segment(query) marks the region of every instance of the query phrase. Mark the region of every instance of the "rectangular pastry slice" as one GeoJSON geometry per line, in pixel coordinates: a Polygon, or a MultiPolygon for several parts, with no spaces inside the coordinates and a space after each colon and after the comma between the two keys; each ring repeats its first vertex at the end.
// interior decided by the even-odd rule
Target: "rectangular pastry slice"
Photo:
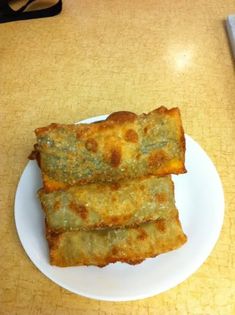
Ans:
{"type": "Polygon", "coordinates": [[[68,231],[56,234],[47,230],[47,238],[49,246],[50,262],[53,265],[64,267],[70,266],[93,265],[101,267],[118,261],[133,264],[139,263],[149,257],[153,257],[158,255],[178,248],[184,244],[187,239],[182,230],[178,216],[177,209],[170,217],[163,219],[163,218],[149,223],[145,223],[133,228],[113,229],[86,231],[68,231]]]}
{"type": "Polygon", "coordinates": [[[117,183],[96,183],[79,186],[73,186],[61,191],[47,192],[42,188],[39,192],[39,197],[46,216],[48,227],[51,231],[60,232],[68,230],[75,230],[86,229],[84,230],[113,227],[114,228],[130,226],[135,226],[143,222],[157,220],[158,218],[165,217],[175,210],[174,197],[174,187],[170,176],[161,177],[150,176],[140,179],[124,180],[117,183]]]}
{"type": "Polygon", "coordinates": [[[186,172],[184,164],[185,156],[185,140],[179,110],[175,108],[168,110],[163,106],[147,114],[137,115],[130,112],[117,112],[110,115],[106,120],[97,123],[70,125],[52,124],[46,127],[36,129],[37,143],[31,158],[37,158],[42,172],[44,187],[45,191],[52,191],[65,188],[77,184],[82,184],[100,182],[117,182],[126,178],[136,178],[148,175],[157,175],[178,174],[186,172]]]}

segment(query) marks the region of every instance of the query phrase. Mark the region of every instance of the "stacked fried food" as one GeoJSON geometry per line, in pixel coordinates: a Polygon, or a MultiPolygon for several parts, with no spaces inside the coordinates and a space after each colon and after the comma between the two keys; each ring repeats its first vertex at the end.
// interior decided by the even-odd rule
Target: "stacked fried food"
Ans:
{"type": "Polygon", "coordinates": [[[185,156],[185,140],[179,110],[175,108],[168,110],[163,106],[147,114],[137,115],[130,112],[117,112],[110,115],[106,120],[90,124],[65,125],[59,124],[52,124],[46,127],[36,129],[37,143],[30,157],[37,160],[42,172],[43,185],[38,194],[45,214],[46,228],[46,237],[48,241],[50,256],[50,264],[59,266],[90,265],[102,266],[119,261],[134,264],[138,263],[149,257],[153,257],[162,253],[178,248],[185,243],[187,239],[182,229],[178,216],[178,211],[175,206],[173,183],[169,174],[178,174],[186,172],[184,164],[185,156]]]}

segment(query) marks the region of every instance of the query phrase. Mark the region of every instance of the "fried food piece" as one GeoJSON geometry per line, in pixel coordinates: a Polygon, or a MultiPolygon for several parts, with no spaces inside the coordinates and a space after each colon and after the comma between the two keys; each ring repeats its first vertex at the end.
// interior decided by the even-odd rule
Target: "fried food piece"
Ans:
{"type": "Polygon", "coordinates": [[[163,106],[147,114],[137,115],[130,112],[119,112],[111,114],[105,121],[91,124],[64,125],[56,124],[52,124],[46,127],[36,129],[37,142],[36,149],[31,155],[31,158],[36,158],[41,168],[45,191],[52,191],[65,188],[72,185],[99,182],[117,182],[126,178],[133,178],[142,177],[148,175],[158,175],[177,174],[187,172],[184,165],[185,155],[185,140],[179,110],[175,108],[168,110],[163,106]]]}
{"type": "Polygon", "coordinates": [[[47,238],[49,246],[50,258],[50,264],[63,267],[79,265],[94,265],[102,267],[110,263],[114,263],[118,261],[133,264],[139,263],[149,257],[153,257],[158,255],[178,248],[186,242],[187,238],[183,233],[179,219],[177,209],[170,218],[163,218],[150,223],[146,223],[134,228],[98,230],[94,231],[68,231],[58,234],[51,232],[47,229],[47,238]]]}
{"type": "Polygon", "coordinates": [[[134,226],[147,221],[152,221],[165,216],[175,210],[174,197],[174,186],[170,176],[162,177],[150,176],[146,178],[122,181],[118,183],[99,183],[89,184],[82,186],[73,186],[63,191],[57,191],[46,193],[44,189],[39,190],[39,197],[46,216],[48,226],[51,230],[59,232],[69,230],[90,229],[105,228],[110,227],[114,228],[130,226],[134,226]]]}

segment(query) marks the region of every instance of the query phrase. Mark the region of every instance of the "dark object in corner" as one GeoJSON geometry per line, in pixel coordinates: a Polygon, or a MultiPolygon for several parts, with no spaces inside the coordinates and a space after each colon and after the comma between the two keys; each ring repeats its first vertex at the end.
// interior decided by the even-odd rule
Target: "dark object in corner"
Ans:
{"type": "Polygon", "coordinates": [[[10,1],[6,0],[0,0],[0,23],[10,22],[13,21],[30,19],[48,17],[56,15],[60,13],[62,9],[62,0],[58,0],[55,4],[47,8],[37,10],[29,11],[25,11],[28,6],[33,2],[36,0],[28,0],[25,5],[23,5],[20,9],[16,10],[13,10],[10,6],[8,2],[10,1]]]}

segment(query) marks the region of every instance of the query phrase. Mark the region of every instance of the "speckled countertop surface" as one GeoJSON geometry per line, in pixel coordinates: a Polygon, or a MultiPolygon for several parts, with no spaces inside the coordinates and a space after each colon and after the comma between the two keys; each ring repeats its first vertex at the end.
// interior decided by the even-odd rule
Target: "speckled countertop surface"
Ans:
{"type": "Polygon", "coordinates": [[[156,315],[235,315],[235,161],[235,80],[234,67],[224,25],[226,16],[235,12],[235,2],[218,0],[178,1],[165,0],[149,1],[78,1],[66,0],[61,15],[53,18],[0,24],[0,178],[1,182],[0,191],[0,237],[1,241],[0,252],[0,314],[18,314],[73,315],[77,314],[98,315],[115,314],[156,315]],[[34,142],[34,128],[53,122],[70,123],[88,117],[124,109],[140,113],[149,111],[160,105],[180,107],[184,124],[185,131],[201,144],[216,165],[224,186],[226,204],[224,224],[220,238],[210,257],[196,273],[177,287],[155,297],[133,302],[117,303],[95,301],[75,295],[61,288],[42,275],[30,261],[21,246],[16,233],[13,212],[14,197],[18,181],[27,161],[27,156],[34,142]]]}

